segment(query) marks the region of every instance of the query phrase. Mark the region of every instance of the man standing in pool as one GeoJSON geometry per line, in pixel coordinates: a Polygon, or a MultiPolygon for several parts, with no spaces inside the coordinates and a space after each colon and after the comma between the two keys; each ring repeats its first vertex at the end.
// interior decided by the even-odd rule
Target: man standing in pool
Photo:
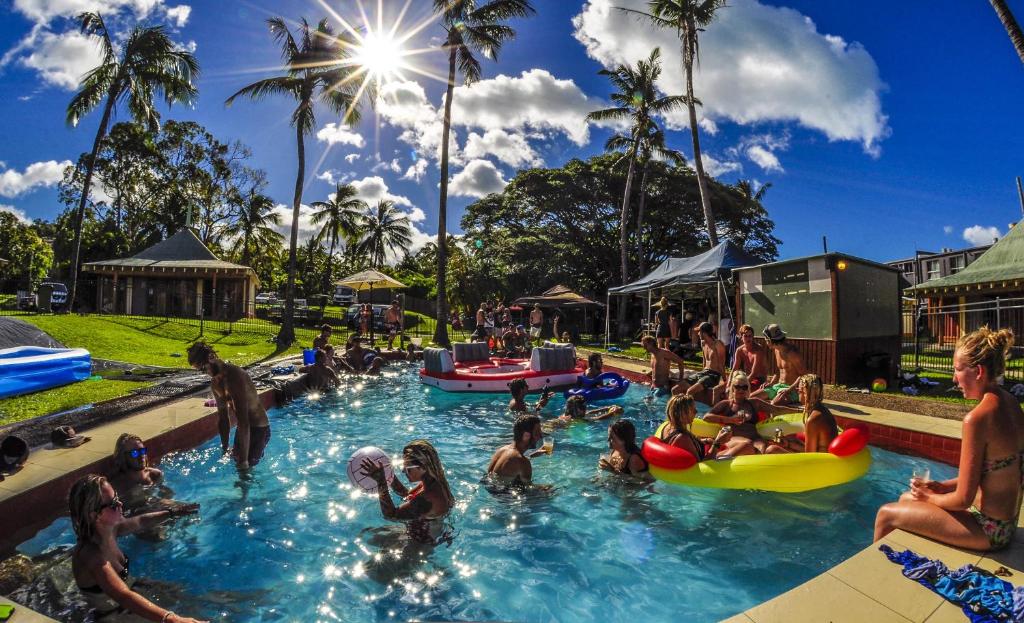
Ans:
{"type": "Polygon", "coordinates": [[[188,349],[188,362],[194,368],[211,375],[211,389],[217,402],[218,426],[223,452],[228,450],[231,425],[230,416],[232,412],[237,423],[233,452],[238,468],[245,471],[260,461],[271,436],[269,421],[254,384],[246,371],[238,366],[219,359],[213,348],[203,342],[197,342],[188,349]]]}
{"type": "Polygon", "coordinates": [[[544,441],[540,417],[534,414],[524,414],[517,417],[513,429],[513,442],[500,448],[494,453],[487,469],[488,475],[510,484],[530,484],[532,479],[532,465],[526,451],[540,449],[544,441]]]}
{"type": "Polygon", "coordinates": [[[525,379],[520,378],[512,381],[509,385],[510,392],[512,397],[509,404],[509,408],[512,412],[519,413],[527,413],[531,411],[537,412],[545,406],[550,398],[551,393],[546,386],[543,392],[537,403],[531,407],[525,400],[526,395],[529,388],[525,379]]]}
{"type": "Polygon", "coordinates": [[[656,338],[648,335],[643,338],[641,342],[644,349],[651,355],[650,364],[652,369],[650,373],[654,386],[659,390],[670,391],[675,383],[671,378],[671,363],[677,364],[682,377],[684,360],[672,351],[658,347],[656,338]]]}
{"type": "Polygon", "coordinates": [[[751,395],[756,398],[761,393],[766,394],[773,405],[799,404],[799,395],[795,388],[798,381],[807,371],[802,356],[796,347],[786,341],[786,335],[777,324],[768,324],[762,332],[768,341],[768,346],[773,355],[776,366],[779,372],[777,383],[766,382],[763,389],[751,395]]]}

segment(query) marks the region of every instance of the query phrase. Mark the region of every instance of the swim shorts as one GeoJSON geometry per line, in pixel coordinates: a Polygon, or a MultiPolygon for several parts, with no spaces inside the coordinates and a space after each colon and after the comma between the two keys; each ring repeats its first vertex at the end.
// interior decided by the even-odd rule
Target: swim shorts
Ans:
{"type": "Polygon", "coordinates": [[[706,389],[710,389],[718,385],[721,380],[721,375],[715,371],[706,369],[699,372],[685,376],[685,380],[691,385],[701,384],[706,389]]]}
{"type": "Polygon", "coordinates": [[[533,338],[539,338],[541,334],[541,325],[531,325],[530,330],[530,336],[533,338]]]}
{"type": "MultiPolygon", "coordinates": [[[[250,467],[254,466],[262,459],[266,447],[271,437],[271,430],[269,426],[251,427],[250,432],[248,459],[248,463],[250,467]]],[[[237,430],[236,432],[233,456],[237,462],[241,453],[238,443],[237,430]]]]}
{"type": "MultiPolygon", "coordinates": [[[[764,389],[770,400],[774,400],[778,393],[790,386],[785,383],[778,383],[776,384],[764,387],[764,389]]],[[[799,403],[799,395],[797,389],[793,389],[788,392],[787,399],[789,403],[799,403]]]]}

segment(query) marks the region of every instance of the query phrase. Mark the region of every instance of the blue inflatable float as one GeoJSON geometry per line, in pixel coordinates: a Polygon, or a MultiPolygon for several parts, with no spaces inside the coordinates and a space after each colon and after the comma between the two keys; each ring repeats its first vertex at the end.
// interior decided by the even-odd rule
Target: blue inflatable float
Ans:
{"type": "Polygon", "coordinates": [[[605,372],[593,379],[581,374],[578,379],[579,388],[567,390],[564,395],[568,397],[578,395],[582,396],[586,402],[614,399],[623,396],[629,387],[630,381],[615,372],[605,372]]]}
{"type": "Polygon", "coordinates": [[[86,349],[58,349],[29,346],[0,349],[0,399],[38,391],[87,379],[91,374],[91,355],[86,349]]]}

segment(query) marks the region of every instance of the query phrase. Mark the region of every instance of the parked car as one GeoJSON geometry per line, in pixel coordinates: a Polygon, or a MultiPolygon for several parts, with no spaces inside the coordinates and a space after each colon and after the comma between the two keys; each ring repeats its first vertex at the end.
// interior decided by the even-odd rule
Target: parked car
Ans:
{"type": "Polygon", "coordinates": [[[336,305],[340,305],[349,306],[353,304],[355,300],[355,290],[348,287],[338,285],[332,297],[332,302],[336,305]]]}
{"type": "Polygon", "coordinates": [[[22,291],[18,292],[17,301],[18,308],[24,310],[33,310],[39,308],[39,293],[49,291],[49,297],[50,309],[55,312],[65,309],[69,293],[67,287],[64,283],[55,281],[44,281],[40,285],[36,292],[32,294],[22,291]]]}
{"type": "MultiPolygon", "coordinates": [[[[386,310],[391,306],[382,304],[375,304],[371,306],[373,314],[373,331],[376,333],[384,333],[384,321],[386,310]]],[[[357,330],[359,326],[358,314],[362,305],[354,305],[348,308],[344,317],[344,324],[351,330],[357,330]]]]}
{"type": "Polygon", "coordinates": [[[255,299],[255,303],[259,305],[271,305],[277,303],[278,299],[276,293],[270,292],[264,292],[256,295],[255,299]]]}

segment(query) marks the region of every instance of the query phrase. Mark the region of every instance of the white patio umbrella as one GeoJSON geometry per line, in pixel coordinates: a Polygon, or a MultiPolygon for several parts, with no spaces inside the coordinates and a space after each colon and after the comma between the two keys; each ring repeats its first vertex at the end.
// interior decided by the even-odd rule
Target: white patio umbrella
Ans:
{"type": "MultiPolygon", "coordinates": [[[[365,290],[369,290],[371,303],[372,305],[372,292],[375,287],[389,289],[403,289],[409,287],[381,272],[372,269],[363,271],[335,281],[335,285],[340,285],[348,287],[358,291],[365,290]]],[[[374,339],[373,328],[373,319],[371,314],[370,327],[370,340],[372,345],[374,339]]]]}

